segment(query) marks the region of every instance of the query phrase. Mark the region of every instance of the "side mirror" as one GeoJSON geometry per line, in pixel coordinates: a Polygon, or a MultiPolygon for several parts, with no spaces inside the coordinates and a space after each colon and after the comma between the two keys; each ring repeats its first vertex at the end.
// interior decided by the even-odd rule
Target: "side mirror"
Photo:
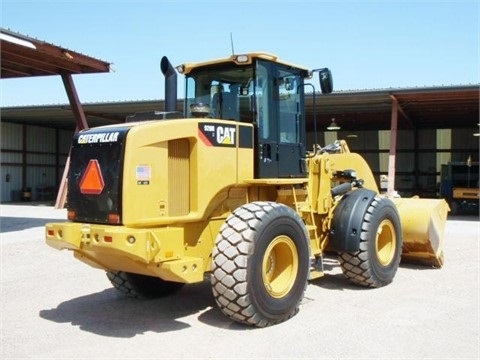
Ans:
{"type": "Polygon", "coordinates": [[[333,90],[333,80],[331,72],[328,68],[325,68],[319,71],[319,80],[322,94],[328,94],[332,92],[333,90]]]}

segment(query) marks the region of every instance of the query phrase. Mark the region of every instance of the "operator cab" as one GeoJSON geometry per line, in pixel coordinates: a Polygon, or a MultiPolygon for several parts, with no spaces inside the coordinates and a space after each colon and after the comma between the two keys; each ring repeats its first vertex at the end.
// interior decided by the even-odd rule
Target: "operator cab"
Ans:
{"type": "MultiPolygon", "coordinates": [[[[234,55],[230,58],[198,64],[185,64],[177,67],[178,72],[186,74],[186,90],[184,110],[187,117],[201,117],[251,123],[254,125],[255,161],[255,178],[282,178],[306,176],[305,160],[306,152],[306,137],[304,103],[304,79],[312,74],[306,69],[278,61],[276,56],[264,53],[256,53],[245,55],[234,55]]],[[[329,70],[320,75],[321,82],[323,76],[322,91],[331,93],[331,78],[329,70]]]]}

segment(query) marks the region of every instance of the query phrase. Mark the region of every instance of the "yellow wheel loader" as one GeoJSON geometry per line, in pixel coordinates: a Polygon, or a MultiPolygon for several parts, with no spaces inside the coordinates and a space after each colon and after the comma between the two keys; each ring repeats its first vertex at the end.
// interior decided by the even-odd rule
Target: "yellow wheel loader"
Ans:
{"type": "Polygon", "coordinates": [[[324,276],[324,255],[338,254],[339,263],[346,277],[360,286],[381,287],[392,281],[402,258],[441,268],[443,261],[443,234],[448,208],[444,200],[388,198],[380,194],[369,166],[361,156],[350,151],[346,142],[342,140],[326,146],[315,144],[311,150],[306,149],[305,81],[318,72],[322,93],[330,93],[333,87],[331,73],[327,68],[311,70],[279,60],[275,55],[264,53],[248,53],[200,63],[186,63],[174,69],[166,57],[162,58],[161,69],[166,78],[165,111],[137,114],[121,124],[88,129],[75,134],[72,144],[68,180],[68,222],[46,224],[46,243],[57,249],[70,249],[78,260],[105,271],[113,286],[128,295],[135,297],[151,297],[172,294],[185,284],[201,282],[209,275],[215,300],[222,312],[233,321],[260,327],[280,323],[297,314],[308,280],[324,276]],[[184,114],[176,112],[176,71],[185,76],[184,114]]]}

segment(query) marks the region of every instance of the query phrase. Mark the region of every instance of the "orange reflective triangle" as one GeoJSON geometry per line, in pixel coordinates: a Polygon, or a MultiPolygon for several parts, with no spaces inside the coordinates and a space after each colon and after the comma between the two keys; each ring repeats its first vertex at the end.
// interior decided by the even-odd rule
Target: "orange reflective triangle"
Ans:
{"type": "Polygon", "coordinates": [[[100,165],[96,159],[89,160],[89,162],[80,182],[80,189],[82,194],[95,194],[97,195],[101,193],[105,185],[100,169],[100,165]]]}

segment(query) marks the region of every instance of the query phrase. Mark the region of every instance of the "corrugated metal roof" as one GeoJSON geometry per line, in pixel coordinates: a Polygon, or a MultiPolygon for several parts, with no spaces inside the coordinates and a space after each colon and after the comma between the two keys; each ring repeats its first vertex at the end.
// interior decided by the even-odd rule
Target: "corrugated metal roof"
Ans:
{"type": "MultiPolygon", "coordinates": [[[[322,131],[329,125],[333,116],[344,131],[369,130],[390,130],[391,111],[393,98],[397,100],[401,110],[399,115],[398,128],[403,129],[417,128],[421,129],[454,128],[465,128],[478,129],[479,113],[479,85],[451,86],[420,88],[406,88],[357,91],[348,92],[344,91],[325,95],[315,95],[315,104],[317,124],[317,129],[322,131]]],[[[37,125],[73,129],[75,125],[69,104],[54,104],[56,105],[19,106],[3,108],[1,113],[2,121],[13,122],[22,122],[37,125]]],[[[127,116],[140,112],[164,109],[164,100],[139,100],[106,102],[84,103],[83,107],[91,127],[108,124],[123,122],[127,116]]],[[[307,126],[312,130],[314,116],[313,105],[314,101],[312,93],[306,96],[306,108],[307,126]]],[[[180,99],[177,104],[177,110],[182,111],[184,101],[180,99]]]]}
{"type": "Polygon", "coordinates": [[[0,28],[1,70],[1,79],[24,77],[69,74],[96,73],[110,72],[110,63],[100,60],[91,57],[72,50],[61,47],[24,35],[2,28],[0,28]]]}
{"type": "MultiPolygon", "coordinates": [[[[331,117],[335,117],[336,121],[343,129],[352,131],[360,128],[365,130],[382,129],[390,129],[392,102],[396,100],[399,106],[398,128],[403,129],[422,128],[426,129],[451,128],[477,128],[479,117],[479,85],[456,85],[450,86],[415,88],[400,88],[347,92],[337,92],[316,97],[316,106],[321,124],[327,124],[331,121],[331,117]]],[[[307,114],[313,114],[312,98],[307,99],[307,114]]]]}

